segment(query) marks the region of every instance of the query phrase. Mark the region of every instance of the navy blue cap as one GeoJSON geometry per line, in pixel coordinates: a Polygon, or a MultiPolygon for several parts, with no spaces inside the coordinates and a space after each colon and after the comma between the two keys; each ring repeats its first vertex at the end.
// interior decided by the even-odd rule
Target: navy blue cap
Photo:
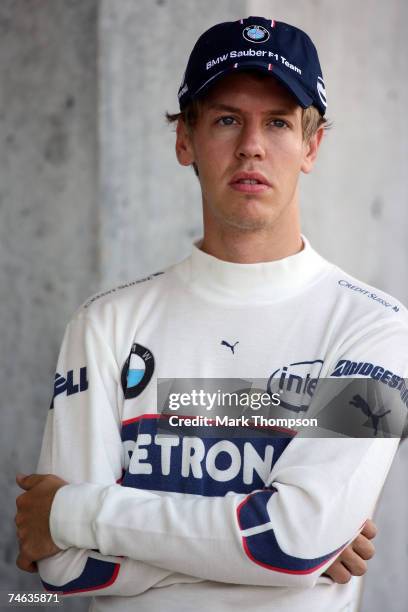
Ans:
{"type": "Polygon", "coordinates": [[[324,81],[316,48],[307,34],[294,26],[261,17],[252,16],[238,21],[218,23],[199,37],[190,55],[184,77],[178,93],[180,107],[181,111],[193,100],[205,94],[211,86],[221,78],[236,71],[250,69],[263,71],[278,79],[294,96],[301,107],[306,108],[313,105],[318,109],[321,115],[325,115],[327,105],[324,81]]]}

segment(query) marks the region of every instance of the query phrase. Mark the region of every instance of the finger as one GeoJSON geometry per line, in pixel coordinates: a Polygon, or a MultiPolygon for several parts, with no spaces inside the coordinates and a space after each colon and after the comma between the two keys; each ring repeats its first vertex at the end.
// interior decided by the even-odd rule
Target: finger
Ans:
{"type": "Polygon", "coordinates": [[[22,493],[16,497],[16,501],[17,515],[21,514],[25,506],[27,492],[24,492],[22,493]]]}
{"type": "Polygon", "coordinates": [[[23,489],[27,491],[34,487],[36,485],[44,479],[44,475],[34,474],[30,474],[32,475],[17,475],[16,480],[17,484],[23,489]]]}
{"type": "Polygon", "coordinates": [[[28,475],[22,474],[17,474],[16,477],[16,482],[22,489],[27,490],[26,480],[28,477],[28,475]]]}
{"type": "Polygon", "coordinates": [[[376,526],[374,522],[370,519],[368,519],[365,524],[364,527],[361,532],[362,535],[369,539],[373,539],[377,534],[378,531],[376,526]]]}
{"type": "Polygon", "coordinates": [[[331,565],[325,573],[331,577],[336,583],[341,584],[345,584],[349,582],[352,576],[346,567],[338,560],[331,565]]]}
{"type": "Polygon", "coordinates": [[[340,558],[342,563],[350,573],[354,576],[362,576],[366,573],[368,568],[365,560],[359,555],[355,553],[351,547],[349,547],[343,551],[340,558]]]}
{"type": "Polygon", "coordinates": [[[371,540],[360,534],[353,542],[351,546],[355,553],[359,555],[362,559],[367,560],[371,559],[375,553],[375,547],[371,540]]]}
{"type": "Polygon", "coordinates": [[[22,570],[31,573],[35,573],[38,571],[37,564],[33,562],[26,557],[22,554],[20,553],[17,558],[16,563],[17,567],[22,570]]]}

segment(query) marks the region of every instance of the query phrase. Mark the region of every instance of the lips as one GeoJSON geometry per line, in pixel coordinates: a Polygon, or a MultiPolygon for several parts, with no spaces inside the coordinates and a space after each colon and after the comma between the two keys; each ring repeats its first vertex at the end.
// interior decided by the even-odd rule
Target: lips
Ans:
{"type": "Polygon", "coordinates": [[[233,175],[233,176],[229,184],[234,190],[246,193],[257,193],[265,191],[271,187],[270,183],[261,173],[257,172],[240,172],[233,175]]]}

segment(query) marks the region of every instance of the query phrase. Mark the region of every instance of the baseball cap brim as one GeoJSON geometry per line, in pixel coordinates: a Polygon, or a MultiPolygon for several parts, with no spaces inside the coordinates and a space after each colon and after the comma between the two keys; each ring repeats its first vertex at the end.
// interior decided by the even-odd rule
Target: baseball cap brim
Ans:
{"type": "Polygon", "coordinates": [[[276,78],[280,82],[289,90],[296,99],[302,108],[307,108],[313,104],[313,98],[307,94],[297,81],[284,71],[274,64],[268,64],[252,61],[241,61],[237,67],[231,65],[218,72],[210,78],[194,92],[191,95],[191,99],[196,99],[206,94],[210,88],[227,75],[248,70],[254,70],[259,71],[276,78]]]}

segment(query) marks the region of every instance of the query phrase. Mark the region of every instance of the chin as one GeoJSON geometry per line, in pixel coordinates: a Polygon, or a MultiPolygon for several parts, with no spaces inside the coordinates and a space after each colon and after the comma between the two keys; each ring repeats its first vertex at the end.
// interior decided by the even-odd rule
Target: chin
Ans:
{"type": "Polygon", "coordinates": [[[271,226],[273,222],[271,219],[266,219],[265,217],[246,216],[241,216],[236,215],[223,218],[224,226],[233,229],[240,231],[247,231],[247,232],[264,230],[271,226]]]}
{"type": "Polygon", "coordinates": [[[250,231],[266,229],[274,224],[278,216],[277,211],[272,211],[270,205],[265,207],[265,203],[261,203],[253,200],[249,202],[247,201],[242,207],[242,204],[236,207],[235,210],[223,211],[222,216],[224,223],[237,229],[250,231]]]}

